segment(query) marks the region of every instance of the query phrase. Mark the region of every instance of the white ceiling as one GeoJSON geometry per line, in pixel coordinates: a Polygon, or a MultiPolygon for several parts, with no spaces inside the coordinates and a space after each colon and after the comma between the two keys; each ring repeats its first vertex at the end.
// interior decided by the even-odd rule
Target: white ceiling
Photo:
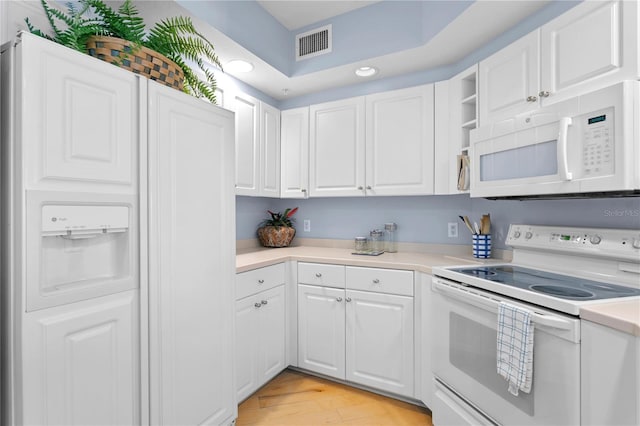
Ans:
{"type": "Polygon", "coordinates": [[[288,30],[292,31],[341,14],[379,2],[380,0],[371,1],[359,0],[299,0],[295,1],[289,0],[258,0],[258,3],[281,23],[288,30]]]}
{"type": "MultiPolygon", "coordinates": [[[[477,0],[425,45],[316,72],[294,76],[288,76],[198,17],[193,15],[194,23],[209,40],[215,40],[216,53],[223,65],[231,59],[244,59],[254,64],[254,71],[242,74],[227,73],[277,100],[283,100],[340,87],[361,83],[365,80],[355,75],[354,70],[361,66],[373,66],[379,69],[379,74],[365,81],[388,78],[430,69],[440,66],[454,64],[492,40],[525,18],[547,5],[550,0],[477,0]]],[[[321,3],[329,14],[339,13],[341,1],[277,1],[261,0],[261,3],[276,3],[275,8],[278,19],[291,19],[289,26],[306,25],[321,17],[316,7],[302,7],[308,2],[309,6],[321,3]],[[283,18],[284,10],[289,8],[297,10],[295,17],[283,18]]],[[[140,1],[137,5],[141,12],[151,20],[186,14],[185,10],[174,2],[163,2],[161,9],[153,2],[140,1]]],[[[349,1],[352,6],[361,7],[372,2],[349,1]]]]}

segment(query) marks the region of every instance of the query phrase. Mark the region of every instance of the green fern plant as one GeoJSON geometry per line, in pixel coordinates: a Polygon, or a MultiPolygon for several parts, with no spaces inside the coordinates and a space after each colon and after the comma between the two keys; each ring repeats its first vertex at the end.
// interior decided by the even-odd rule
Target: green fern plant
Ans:
{"type": "Polygon", "coordinates": [[[212,104],[216,102],[215,92],[217,84],[209,65],[213,65],[223,70],[212,43],[205,38],[195,27],[189,17],[176,17],[168,18],[157,23],[147,32],[143,18],[138,15],[138,11],[132,0],[126,0],[116,11],[101,0],[78,0],[78,7],[73,3],[67,3],[67,12],[48,6],[47,0],[40,0],[53,31],[53,36],[49,36],[35,27],[25,18],[28,29],[33,33],[79,51],[86,53],[86,42],[92,35],[117,37],[133,43],[133,52],[141,46],[154,50],[172,60],[182,69],[184,76],[184,91],[194,96],[208,99],[212,104]],[[195,64],[201,72],[201,77],[190,67],[189,63],[195,64]]]}

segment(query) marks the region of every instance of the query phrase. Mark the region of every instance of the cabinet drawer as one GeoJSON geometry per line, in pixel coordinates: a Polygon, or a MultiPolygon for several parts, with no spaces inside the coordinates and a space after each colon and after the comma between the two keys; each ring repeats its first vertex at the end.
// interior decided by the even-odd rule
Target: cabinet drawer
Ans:
{"type": "Polygon", "coordinates": [[[255,294],[261,291],[269,289],[285,283],[285,270],[284,263],[273,265],[237,274],[236,277],[236,300],[255,294]]]}
{"type": "Polygon", "coordinates": [[[298,262],[298,282],[302,284],[306,284],[324,286],[328,287],[343,288],[345,287],[345,267],[340,265],[333,265],[310,263],[304,263],[298,262]]]}
{"type": "Polygon", "coordinates": [[[409,296],[413,296],[414,292],[414,278],[413,271],[383,269],[379,268],[353,267],[346,267],[346,276],[347,288],[351,289],[409,296]]]}

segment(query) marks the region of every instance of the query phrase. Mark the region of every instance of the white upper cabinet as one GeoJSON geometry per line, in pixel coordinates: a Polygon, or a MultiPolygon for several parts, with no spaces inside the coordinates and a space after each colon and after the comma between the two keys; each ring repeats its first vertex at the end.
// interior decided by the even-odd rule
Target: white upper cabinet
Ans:
{"type": "Polygon", "coordinates": [[[538,32],[534,31],[481,62],[479,66],[479,74],[480,86],[479,91],[480,121],[484,124],[515,116],[514,115],[537,109],[537,97],[539,82],[539,64],[538,59],[539,41],[538,32]]]}
{"type": "Polygon", "coordinates": [[[434,135],[434,88],[432,84],[366,96],[366,195],[424,195],[433,193],[434,135]]]}
{"type": "Polygon", "coordinates": [[[274,197],[278,198],[280,195],[280,184],[281,180],[280,171],[281,159],[280,112],[279,110],[261,101],[260,106],[260,139],[259,195],[267,197],[274,197]]]}
{"type": "Polygon", "coordinates": [[[424,195],[433,193],[434,131],[434,93],[433,84],[416,87],[310,106],[310,197],[324,196],[424,195]]]}
{"type": "Polygon", "coordinates": [[[281,114],[281,198],[307,198],[309,185],[309,107],[305,107],[282,111],[281,114]]]}
{"type": "Polygon", "coordinates": [[[541,81],[539,95],[543,104],[547,101],[554,102],[627,79],[637,79],[638,73],[638,1],[595,1],[582,3],[540,28],[541,48],[541,81]]]}
{"type": "Polygon", "coordinates": [[[280,193],[280,111],[273,107],[257,99],[246,94],[237,92],[232,94],[225,92],[224,96],[225,108],[235,111],[235,129],[236,145],[235,149],[236,179],[236,195],[275,197],[279,197],[280,193]]]}
{"type": "Polygon", "coordinates": [[[236,178],[235,182],[237,195],[251,195],[255,196],[259,195],[260,188],[259,184],[260,174],[260,101],[250,96],[243,94],[234,94],[229,101],[228,108],[235,112],[235,148],[236,178]]]}
{"type": "Polygon", "coordinates": [[[21,39],[29,38],[23,42],[22,56],[16,71],[16,95],[19,99],[20,108],[16,110],[18,128],[21,135],[30,173],[26,178],[27,189],[122,193],[137,194],[136,174],[139,133],[139,76],[116,67],[105,67],[103,62],[31,34],[23,33],[21,39]]]}
{"type": "Polygon", "coordinates": [[[634,1],[590,1],[581,3],[555,19],[496,53],[480,63],[480,121],[484,125],[536,109],[542,105],[558,102],[577,95],[599,89],[625,79],[636,79],[638,75],[638,3],[634,1]]]}
{"type": "Polygon", "coordinates": [[[310,106],[310,160],[309,170],[310,196],[314,197],[329,196],[359,196],[364,195],[365,176],[365,97],[359,97],[310,106]]]}

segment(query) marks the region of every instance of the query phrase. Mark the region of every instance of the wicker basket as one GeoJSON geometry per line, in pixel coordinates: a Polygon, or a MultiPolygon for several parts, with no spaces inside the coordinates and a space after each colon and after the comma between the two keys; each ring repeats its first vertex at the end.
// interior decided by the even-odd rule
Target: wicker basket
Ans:
{"type": "Polygon", "coordinates": [[[181,68],[174,62],[162,55],[148,48],[141,46],[136,49],[131,42],[123,39],[105,36],[91,36],[87,43],[87,50],[89,55],[113,64],[160,83],[178,90],[182,90],[184,81],[184,75],[181,68]]]}
{"type": "Polygon", "coordinates": [[[260,243],[265,247],[288,247],[290,244],[296,232],[295,228],[289,227],[265,226],[258,228],[257,232],[260,243]]]}

